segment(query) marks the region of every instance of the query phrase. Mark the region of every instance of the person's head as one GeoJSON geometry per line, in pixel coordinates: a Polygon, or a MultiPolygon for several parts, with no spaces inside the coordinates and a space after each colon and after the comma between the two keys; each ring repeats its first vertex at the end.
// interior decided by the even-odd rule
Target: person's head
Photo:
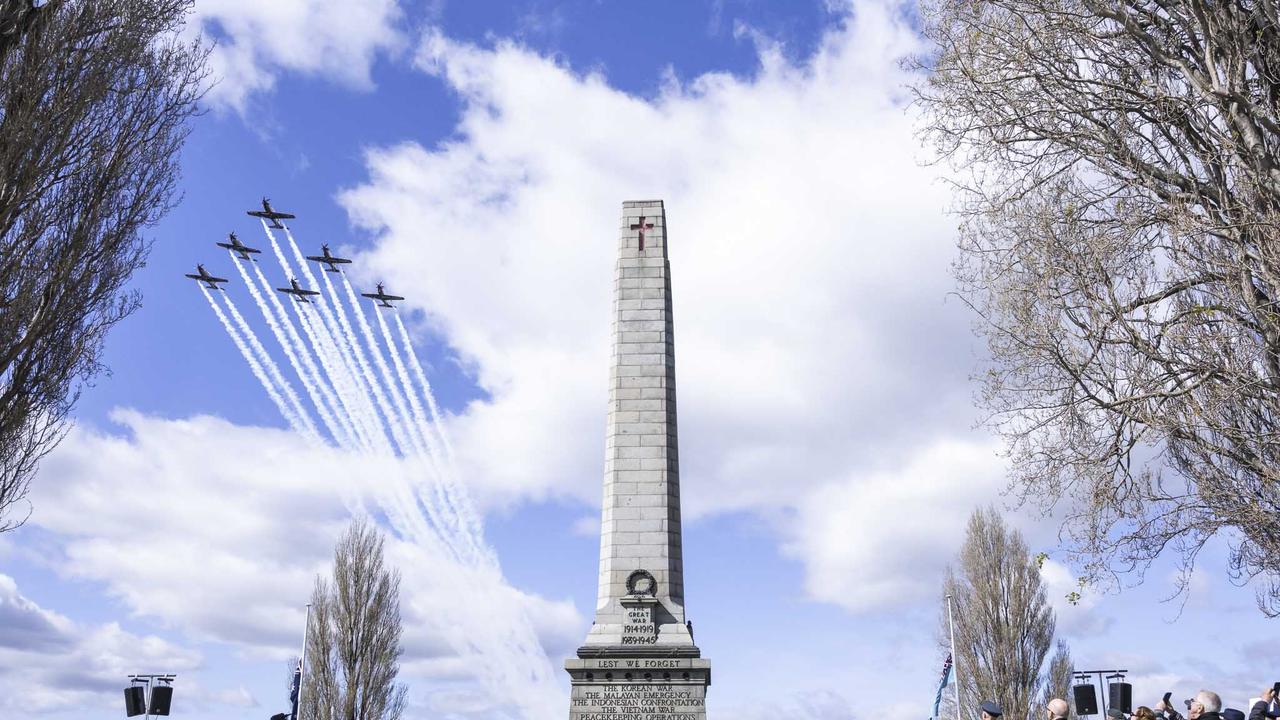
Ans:
{"type": "Polygon", "coordinates": [[[1107,710],[1106,717],[1110,720],[1126,720],[1125,713],[1118,708],[1112,707],[1107,710]]]}
{"type": "Polygon", "coordinates": [[[1156,714],[1152,709],[1146,706],[1139,706],[1133,713],[1131,717],[1135,720],[1156,720],[1156,714]]]}
{"type": "Polygon", "coordinates": [[[1001,707],[995,701],[985,701],[980,705],[981,716],[982,720],[999,720],[1003,713],[1001,707]]]}
{"type": "Polygon", "coordinates": [[[1053,698],[1047,705],[1047,709],[1050,720],[1065,720],[1068,716],[1070,711],[1068,703],[1064,700],[1059,698],[1053,698]]]}
{"type": "Polygon", "coordinates": [[[1205,711],[1205,707],[1201,702],[1193,700],[1190,703],[1188,707],[1188,720],[1197,720],[1205,711]]]}
{"type": "Polygon", "coordinates": [[[1202,713],[1220,713],[1222,706],[1221,700],[1219,695],[1213,692],[1205,690],[1201,690],[1195,697],[1195,703],[1202,705],[1202,713]]]}

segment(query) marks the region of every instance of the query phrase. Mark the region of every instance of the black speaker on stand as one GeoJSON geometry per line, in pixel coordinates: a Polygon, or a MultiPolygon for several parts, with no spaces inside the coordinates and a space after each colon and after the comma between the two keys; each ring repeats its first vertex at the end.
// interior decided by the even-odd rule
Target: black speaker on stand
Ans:
{"type": "Polygon", "coordinates": [[[124,689],[127,716],[131,717],[144,714],[146,711],[146,703],[145,686],[135,685],[124,689]]]}
{"type": "Polygon", "coordinates": [[[1126,714],[1132,714],[1132,688],[1131,684],[1122,681],[1120,682],[1114,682],[1109,684],[1109,707],[1120,710],[1126,714]]]}
{"type": "Polygon", "coordinates": [[[1098,704],[1096,690],[1094,684],[1079,684],[1072,687],[1076,715],[1089,716],[1098,714],[1098,704]]]}
{"type": "Polygon", "coordinates": [[[170,713],[170,709],[173,691],[172,686],[164,685],[157,685],[152,689],[150,703],[149,714],[153,716],[168,716],[170,713]]]}

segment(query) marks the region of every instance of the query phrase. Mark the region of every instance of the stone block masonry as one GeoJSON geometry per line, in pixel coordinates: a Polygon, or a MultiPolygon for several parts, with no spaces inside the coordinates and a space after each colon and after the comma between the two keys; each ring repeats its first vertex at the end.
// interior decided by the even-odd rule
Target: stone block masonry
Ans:
{"type": "Polygon", "coordinates": [[[667,246],[667,224],[661,200],[623,202],[614,288],[610,385],[606,436],[598,594],[595,621],[576,658],[565,663],[573,686],[570,720],[705,720],[705,692],[710,683],[710,665],[697,648],[685,614],[671,277],[667,246]]]}

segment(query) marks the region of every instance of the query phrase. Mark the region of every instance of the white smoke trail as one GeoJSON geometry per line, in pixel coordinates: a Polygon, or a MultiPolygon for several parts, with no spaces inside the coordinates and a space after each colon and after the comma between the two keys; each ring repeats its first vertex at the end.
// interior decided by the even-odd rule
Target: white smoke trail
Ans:
{"type": "MultiPolygon", "coordinates": [[[[482,549],[484,544],[475,527],[469,521],[468,514],[470,503],[460,501],[450,468],[434,462],[434,458],[441,453],[434,447],[432,459],[440,481],[433,486],[435,501],[439,503],[451,522],[451,535],[462,544],[458,551],[465,554],[470,562],[477,564],[488,564],[492,559],[491,554],[482,549]]],[[[403,361],[382,312],[375,308],[374,312],[401,385],[413,409],[414,420],[425,440],[432,435],[426,425],[426,416],[418,402],[403,361]]],[[[397,393],[397,402],[401,401],[397,393]]]]}
{"type": "MultiPolygon", "coordinates": [[[[333,367],[333,359],[325,350],[333,345],[322,338],[299,301],[296,307],[298,322],[311,345],[303,345],[278,298],[268,290],[270,297],[293,336],[301,347],[310,347],[324,372],[313,363],[310,354],[305,354],[306,362],[315,378],[317,386],[331,405],[342,429],[342,433],[330,431],[338,445],[352,450],[356,448],[378,455],[371,437],[364,438],[356,428],[356,421],[351,402],[333,381],[337,374],[333,367]]],[[[421,542],[427,542],[439,548],[440,541],[427,529],[415,527],[415,518],[421,519],[421,511],[405,487],[391,487],[390,494],[380,504],[387,513],[400,515],[399,528],[410,531],[421,542]]],[[[297,277],[268,224],[264,222],[262,227],[280,266],[289,277],[297,277]]],[[[390,456],[390,447],[384,441],[380,450],[390,456]]],[[[259,278],[266,289],[270,287],[259,269],[259,278]]]]}
{"type": "MultiPolygon", "coordinates": [[[[399,395],[394,392],[395,383],[383,357],[380,349],[372,331],[366,320],[355,292],[348,279],[343,275],[343,283],[357,321],[372,358],[380,373],[381,377],[399,410],[399,416],[407,423],[409,419],[409,413],[405,410],[399,395]]],[[[379,393],[379,401],[384,407],[384,411],[389,417],[393,417],[391,403],[387,402],[386,397],[379,393]]],[[[371,376],[370,381],[376,383],[371,376]]]]}
{"type": "Polygon", "coordinates": [[[352,345],[352,337],[349,330],[344,332],[335,318],[335,314],[328,306],[328,300],[334,299],[331,291],[327,296],[323,312],[328,324],[326,328],[333,343],[331,347],[340,360],[344,375],[344,385],[352,396],[352,404],[358,407],[361,421],[367,429],[388,452],[394,453],[397,447],[402,454],[409,455],[412,450],[407,445],[396,418],[388,411],[380,413],[381,408],[376,404],[376,398],[382,391],[376,383],[369,385],[371,380],[364,368],[356,349],[352,345]]]}
{"type": "MultiPolygon", "coordinates": [[[[460,560],[471,553],[463,550],[472,543],[466,538],[462,538],[463,546],[458,545],[459,534],[456,530],[458,522],[450,511],[440,481],[443,476],[441,469],[435,465],[435,458],[428,454],[425,459],[432,464],[436,481],[431,484],[431,489],[437,496],[437,501],[423,500],[422,505],[435,525],[439,526],[450,547],[457,549],[460,560]]],[[[360,304],[349,281],[344,274],[343,283],[350,301],[354,309],[354,314],[370,354],[374,361],[388,390],[393,390],[395,384],[375,337],[360,308],[360,304]]],[[[379,402],[389,419],[395,416],[384,396],[379,395],[379,402]]],[[[408,423],[409,419],[401,406],[403,422],[408,423]]],[[[394,399],[399,400],[397,394],[394,399]]]]}
{"type": "Polygon", "coordinates": [[[431,425],[435,430],[444,449],[449,465],[454,466],[454,456],[453,449],[444,425],[431,387],[419,362],[403,322],[397,313],[394,319],[409,362],[428,405],[431,416],[431,425]]]}
{"type": "MultiPolygon", "coordinates": [[[[379,402],[387,423],[383,425],[369,400],[369,394],[358,390],[354,372],[349,372],[358,362],[348,358],[345,365],[335,352],[344,346],[334,337],[339,334],[336,321],[332,329],[324,323],[325,317],[332,321],[327,305],[321,301],[312,303],[320,307],[321,312],[316,314],[299,312],[300,320],[331,380],[351,423],[356,426],[363,420],[370,437],[383,452],[392,453],[392,441],[384,434],[389,431],[395,443],[406,457],[413,457],[415,448],[403,432],[408,419],[397,416],[388,403],[379,402]],[[367,414],[358,412],[362,401],[367,414]]],[[[434,539],[435,544],[442,543],[461,559],[456,550],[455,533],[451,532],[435,506],[428,503],[419,505],[412,492],[400,492],[395,494],[397,502],[407,503],[412,509],[399,508],[406,517],[420,516],[424,508],[432,525],[436,527],[434,539]]],[[[315,279],[290,230],[286,227],[285,232],[301,276],[311,286],[315,287],[315,279]]],[[[293,269],[285,258],[281,245],[264,222],[264,228],[279,262],[292,275],[293,269]]],[[[382,389],[369,373],[375,397],[381,400],[385,397],[382,389]]],[[[375,345],[369,349],[379,358],[375,345]]],[[[320,301],[323,296],[313,296],[314,300],[320,301]]],[[[349,334],[349,339],[354,340],[353,334],[349,334]]]]}
{"type": "MultiPolygon", "coordinates": [[[[442,450],[435,433],[431,430],[430,425],[410,379],[402,354],[393,339],[383,313],[374,308],[385,343],[387,347],[403,393],[412,412],[413,428],[416,429],[421,441],[433,456],[440,458],[440,465],[445,465],[448,461],[442,450]]],[[[399,312],[391,311],[399,324],[399,312]]],[[[413,352],[410,346],[407,351],[413,352]]]]}
{"type": "MultiPolygon", "coordinates": [[[[341,439],[344,428],[334,414],[338,410],[336,400],[330,395],[306,345],[298,334],[270,284],[256,263],[253,267],[258,285],[246,278],[246,284],[285,352],[331,437],[337,442],[341,439]],[[271,301],[269,307],[263,296],[271,301]]],[[[247,273],[242,266],[237,265],[243,276],[247,273]]]]}
{"type": "MultiPolygon", "coordinates": [[[[258,287],[242,263],[236,261],[232,252],[228,251],[244,282],[275,338],[284,351],[290,364],[313,404],[320,409],[322,401],[307,376],[306,370],[299,359],[294,344],[286,334],[276,315],[267,304],[258,287]]],[[[298,406],[303,416],[310,422],[310,416],[299,398],[298,406]]],[[[332,423],[322,418],[328,430],[332,433],[332,423]]],[[[297,343],[301,345],[300,339],[295,337],[297,343]]]]}
{"type": "Polygon", "coordinates": [[[394,454],[394,451],[376,417],[368,413],[367,393],[361,392],[339,341],[330,330],[325,318],[326,312],[321,296],[312,296],[309,303],[297,305],[300,312],[305,311],[308,330],[317,341],[317,348],[322,354],[323,363],[334,390],[348,415],[357,437],[364,447],[394,454]]]}
{"type": "MultiPolygon", "coordinates": [[[[431,415],[430,423],[423,415],[411,382],[402,375],[402,381],[412,404],[422,432],[434,449],[435,443],[431,438],[437,437],[444,450],[444,471],[445,491],[468,536],[476,539],[474,546],[487,562],[497,562],[483,539],[482,524],[467,491],[463,489],[458,481],[454,456],[429,383],[414,350],[406,329],[398,313],[393,316],[404,350],[404,354],[418,381],[422,394],[426,398],[431,415]]],[[[394,345],[389,338],[387,344],[394,345]]]]}
{"type": "MultiPolygon", "coordinates": [[[[318,339],[307,323],[300,308],[301,303],[297,303],[299,322],[310,341],[309,347],[315,354],[318,361],[325,371],[323,375],[311,364],[317,387],[330,403],[337,421],[343,430],[343,436],[334,433],[335,440],[349,447],[362,441],[357,431],[349,409],[345,407],[338,389],[332,386],[333,373],[327,365],[325,350],[328,346],[318,339]]],[[[288,277],[292,279],[299,277],[286,258],[268,224],[264,219],[261,224],[277,260],[288,277]]],[[[284,318],[288,317],[277,300],[276,304],[284,318]]],[[[274,299],[274,294],[263,280],[269,295],[274,299]]],[[[310,364],[310,354],[306,355],[310,364]]]]}
{"type": "MultiPolygon", "coordinates": [[[[339,324],[342,329],[342,337],[346,338],[348,351],[360,372],[360,378],[364,380],[364,385],[371,393],[370,399],[376,406],[387,421],[387,427],[394,430],[402,427],[393,411],[383,389],[369,363],[364,348],[347,317],[346,305],[342,300],[329,277],[329,273],[319,273],[324,279],[325,289],[332,300],[339,324]]],[[[360,305],[356,304],[351,310],[353,314],[361,315],[360,305]]],[[[427,452],[426,448],[418,443],[413,443],[418,452],[427,452]]],[[[372,346],[369,352],[378,352],[378,348],[372,346]]],[[[346,282],[346,275],[343,275],[343,282],[346,282]]]]}
{"type": "MultiPolygon", "coordinates": [[[[250,367],[251,371],[263,386],[269,397],[277,407],[285,418],[289,419],[291,415],[283,397],[269,379],[258,359],[252,353],[244,340],[205,286],[201,284],[200,289],[204,296],[250,367]]],[[[290,421],[291,426],[297,431],[305,432],[304,428],[290,421]]]]}
{"type": "MultiPolygon", "coordinates": [[[[368,394],[361,391],[356,375],[355,362],[340,339],[341,335],[323,294],[310,298],[318,310],[316,317],[310,318],[314,332],[323,337],[322,350],[328,355],[331,378],[335,388],[351,415],[353,423],[358,428],[366,443],[373,445],[386,445],[385,430],[369,402],[368,394]]],[[[287,226],[283,229],[302,277],[310,288],[317,288],[317,283],[308,263],[287,226]]],[[[397,432],[397,424],[389,418],[388,425],[396,442],[403,445],[404,437],[397,432]]],[[[407,454],[410,450],[402,446],[401,451],[407,454]]]]}
{"type": "MultiPolygon", "coordinates": [[[[414,606],[434,625],[465,664],[485,668],[475,678],[491,695],[521,709],[521,715],[531,720],[549,717],[562,705],[555,671],[534,632],[527,599],[506,582],[494,553],[485,541],[480,518],[458,478],[453,453],[436,401],[401,318],[394,317],[399,344],[378,309],[384,351],[366,318],[350,282],[343,276],[341,289],[324,274],[324,293],[298,309],[301,336],[261,271],[255,267],[257,283],[245,281],[325,423],[333,442],[343,449],[361,453],[372,473],[348,505],[378,511],[398,536],[416,548],[415,563],[442,570],[429,576],[435,585],[446,584],[452,596],[469,599],[440,606],[414,606]],[[347,316],[342,289],[356,317],[357,330],[347,316]]],[[[315,289],[320,290],[289,230],[285,230],[299,267],[297,276],[281,244],[264,221],[264,230],[277,260],[288,276],[304,278],[315,289]]],[[[255,358],[226,316],[218,315],[252,368],[255,358]]],[[[270,378],[260,366],[254,372],[271,394],[270,378]]],[[[303,416],[310,419],[305,406],[298,400],[303,416]]],[[[273,397],[284,416],[285,407],[273,397]]]]}
{"type": "Polygon", "coordinates": [[[317,321],[309,307],[311,303],[297,302],[294,307],[300,326],[315,352],[327,383],[337,400],[338,412],[337,416],[342,422],[348,434],[344,447],[351,449],[360,449],[370,452],[374,452],[373,440],[366,431],[356,420],[350,401],[350,393],[341,380],[340,370],[335,367],[335,363],[329,342],[316,327],[317,321]]]}
{"type": "Polygon", "coordinates": [[[298,430],[311,441],[318,438],[316,429],[292,386],[282,374],[274,361],[263,346],[230,297],[224,295],[223,299],[243,338],[247,341],[250,348],[256,353],[261,365],[267,374],[289,402],[289,412],[285,415],[291,426],[298,430]]]}
{"type": "MultiPolygon", "coordinates": [[[[375,413],[374,404],[381,408],[388,408],[389,406],[382,388],[373,372],[362,346],[349,321],[344,304],[329,277],[329,273],[321,273],[329,297],[332,301],[341,329],[341,335],[347,343],[347,348],[359,370],[359,378],[363,380],[363,385],[370,393],[365,397],[370,400],[369,411],[375,413]]],[[[395,422],[395,418],[383,411],[388,424],[395,422]]],[[[352,313],[361,313],[359,305],[352,307],[352,313]]]]}

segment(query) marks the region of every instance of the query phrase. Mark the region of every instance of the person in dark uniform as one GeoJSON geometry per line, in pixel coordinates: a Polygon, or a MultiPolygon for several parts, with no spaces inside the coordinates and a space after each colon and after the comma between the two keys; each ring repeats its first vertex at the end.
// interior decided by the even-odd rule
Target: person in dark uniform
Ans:
{"type": "Polygon", "coordinates": [[[1264,690],[1259,701],[1253,705],[1249,714],[1248,720],[1276,720],[1280,715],[1280,704],[1277,703],[1276,693],[1274,687],[1269,687],[1264,690]]]}
{"type": "Polygon", "coordinates": [[[999,704],[993,701],[985,701],[980,706],[981,720],[998,720],[1002,717],[1003,712],[999,704]]]}

